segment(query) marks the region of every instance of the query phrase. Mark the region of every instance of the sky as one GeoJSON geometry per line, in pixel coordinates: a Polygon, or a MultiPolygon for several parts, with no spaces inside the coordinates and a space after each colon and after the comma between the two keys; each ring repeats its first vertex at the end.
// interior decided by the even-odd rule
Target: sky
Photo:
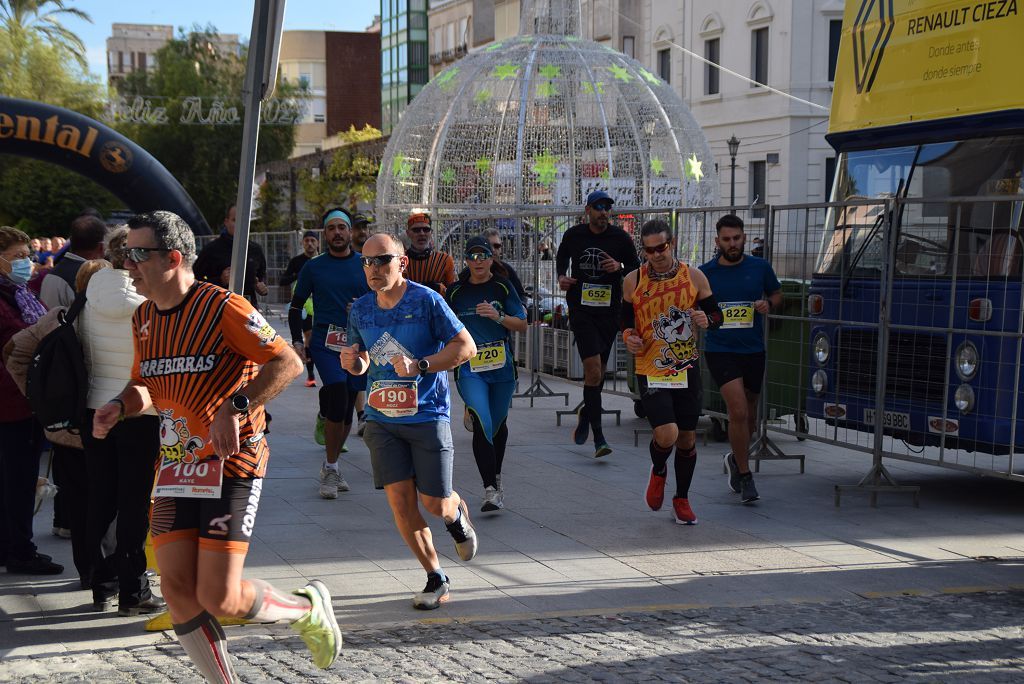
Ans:
{"type": "MultiPolygon", "coordinates": [[[[110,36],[112,23],[166,24],[171,26],[188,28],[197,23],[203,26],[213,24],[221,33],[238,33],[243,41],[247,41],[251,30],[254,1],[250,0],[135,0],[123,3],[112,0],[72,0],[68,4],[82,10],[91,16],[92,24],[71,18],[64,20],[65,25],[81,37],[88,51],[89,70],[106,82],[106,38],[110,36]]],[[[374,16],[380,13],[380,0],[287,0],[284,30],[315,30],[362,31],[372,23],[374,16]]]]}

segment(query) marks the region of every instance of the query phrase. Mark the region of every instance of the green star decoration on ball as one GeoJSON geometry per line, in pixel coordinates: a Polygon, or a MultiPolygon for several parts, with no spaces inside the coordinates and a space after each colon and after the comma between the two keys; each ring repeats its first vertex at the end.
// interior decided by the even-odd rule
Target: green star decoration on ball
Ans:
{"type": "Polygon", "coordinates": [[[582,91],[586,94],[604,94],[604,81],[598,81],[594,82],[584,81],[581,85],[582,91]]]}
{"type": "Polygon", "coordinates": [[[625,82],[631,81],[633,77],[629,73],[627,69],[621,66],[615,65],[607,67],[608,71],[614,75],[615,79],[625,82]]]}
{"type": "Polygon", "coordinates": [[[657,157],[652,157],[650,161],[650,166],[652,173],[659,176],[663,174],[664,164],[662,160],[657,157]]]}
{"type": "Polygon", "coordinates": [[[660,80],[649,71],[644,68],[640,68],[638,71],[645,80],[652,84],[656,85],[660,84],[660,80]]]}
{"type": "Polygon", "coordinates": [[[537,84],[536,91],[538,97],[550,97],[558,94],[558,90],[554,84],[549,82],[542,82],[537,84]]]}
{"type": "Polygon", "coordinates": [[[444,184],[449,185],[453,184],[455,180],[456,176],[454,169],[450,167],[446,167],[441,174],[441,179],[444,184]]]}
{"type": "Polygon", "coordinates": [[[561,75],[561,68],[555,65],[544,65],[537,71],[542,78],[550,80],[557,78],[561,75]]]}
{"type": "Polygon", "coordinates": [[[702,170],[702,162],[698,160],[695,154],[691,154],[691,156],[686,159],[686,164],[685,173],[687,177],[696,181],[699,183],[704,174],[702,170]]]}
{"type": "Polygon", "coordinates": [[[459,67],[455,66],[448,69],[436,76],[434,80],[439,87],[446,89],[453,85],[453,80],[459,71],[459,67]]]}
{"type": "Polygon", "coordinates": [[[492,98],[492,94],[490,90],[485,88],[481,89],[475,94],[473,99],[476,104],[481,105],[486,103],[492,98]]]}
{"type": "Polygon", "coordinates": [[[493,72],[493,75],[501,80],[505,80],[510,78],[514,78],[518,75],[519,69],[519,65],[508,63],[496,66],[493,72]]]}
{"type": "Polygon", "coordinates": [[[549,151],[545,150],[545,153],[535,158],[535,162],[531,169],[538,177],[538,182],[545,185],[549,185],[554,182],[557,172],[556,164],[557,160],[556,156],[551,155],[549,151]]]}
{"type": "Polygon", "coordinates": [[[491,168],[491,160],[487,157],[479,157],[475,162],[475,166],[477,170],[480,174],[485,174],[489,172],[491,168]]]}
{"type": "Polygon", "coordinates": [[[392,161],[392,172],[394,177],[404,181],[406,179],[411,175],[412,167],[411,161],[402,154],[397,154],[392,161]]]}

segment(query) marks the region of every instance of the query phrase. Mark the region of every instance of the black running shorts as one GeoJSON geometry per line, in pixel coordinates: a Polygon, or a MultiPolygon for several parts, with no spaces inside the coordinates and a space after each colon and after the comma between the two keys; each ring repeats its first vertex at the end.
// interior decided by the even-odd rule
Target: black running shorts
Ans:
{"type": "Polygon", "coordinates": [[[603,364],[607,364],[611,349],[619,332],[620,326],[617,308],[615,314],[605,313],[598,314],[587,310],[589,307],[577,306],[570,311],[569,326],[574,335],[576,344],[580,357],[584,359],[600,355],[603,364]]]}
{"type": "Polygon", "coordinates": [[[199,549],[230,553],[247,553],[260,501],[263,478],[247,479],[224,477],[221,496],[216,499],[176,497],[155,497],[151,515],[151,529],[154,547],[184,539],[198,539],[199,549]]]}
{"type": "Polygon", "coordinates": [[[706,351],[704,355],[710,374],[720,388],[727,383],[738,378],[742,378],[744,388],[753,394],[761,393],[765,373],[766,357],[765,352],[751,353],[717,352],[706,351]]]}
{"type": "Polygon", "coordinates": [[[684,389],[650,388],[647,376],[637,375],[637,387],[640,394],[642,407],[652,428],[674,423],[683,431],[695,431],[702,408],[703,395],[699,367],[688,370],[688,387],[684,389]]]}

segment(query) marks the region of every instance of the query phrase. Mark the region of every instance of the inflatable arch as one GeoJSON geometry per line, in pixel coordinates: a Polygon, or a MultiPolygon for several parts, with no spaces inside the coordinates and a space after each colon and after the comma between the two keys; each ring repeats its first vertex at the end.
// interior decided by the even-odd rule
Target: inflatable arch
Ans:
{"type": "Polygon", "coordinates": [[[144,149],[112,129],[88,117],[64,108],[27,100],[0,97],[0,153],[28,157],[61,165],[91,179],[108,190],[133,211],[142,212],[160,209],[171,211],[182,217],[197,235],[209,235],[212,230],[187,192],[165,167],[144,149]]]}

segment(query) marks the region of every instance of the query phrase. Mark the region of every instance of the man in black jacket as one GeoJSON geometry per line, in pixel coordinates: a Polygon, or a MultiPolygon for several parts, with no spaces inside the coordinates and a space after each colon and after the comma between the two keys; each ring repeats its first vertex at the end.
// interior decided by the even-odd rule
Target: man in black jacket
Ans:
{"type": "MultiPolygon", "coordinates": [[[[204,247],[196,260],[193,270],[197,279],[229,288],[231,259],[236,221],[236,209],[233,204],[227,210],[220,236],[204,247]]],[[[265,296],[268,292],[266,281],[266,260],[262,247],[250,240],[248,244],[247,259],[243,294],[255,308],[259,309],[256,295],[265,296]]]]}

